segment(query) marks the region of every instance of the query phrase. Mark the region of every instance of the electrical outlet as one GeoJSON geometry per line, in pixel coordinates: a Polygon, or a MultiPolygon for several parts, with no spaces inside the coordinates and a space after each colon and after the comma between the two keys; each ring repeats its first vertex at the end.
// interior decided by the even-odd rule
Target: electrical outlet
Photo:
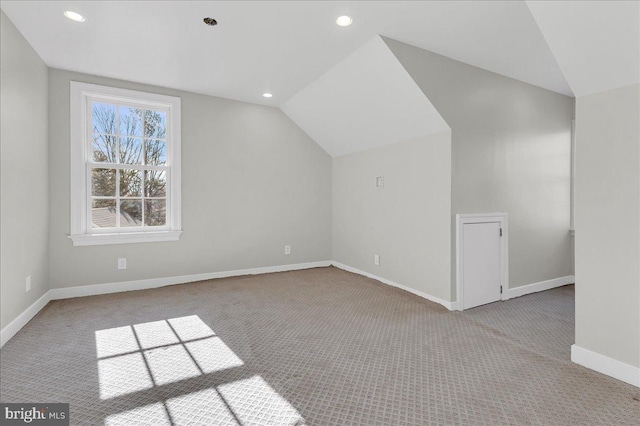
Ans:
{"type": "Polygon", "coordinates": [[[376,177],[376,187],[379,188],[383,188],[384,186],[384,178],[383,176],[380,176],[376,177]]]}
{"type": "Polygon", "coordinates": [[[26,292],[29,292],[31,289],[31,276],[27,276],[26,279],[26,292]]]}
{"type": "Polygon", "coordinates": [[[119,270],[123,270],[127,268],[126,258],[118,258],[118,268],[119,270]]]}
{"type": "Polygon", "coordinates": [[[286,255],[290,255],[291,253],[291,246],[289,245],[285,245],[284,250],[284,254],[286,255]]]}
{"type": "Polygon", "coordinates": [[[378,266],[380,265],[380,256],[376,254],[374,254],[374,264],[378,266]]]}

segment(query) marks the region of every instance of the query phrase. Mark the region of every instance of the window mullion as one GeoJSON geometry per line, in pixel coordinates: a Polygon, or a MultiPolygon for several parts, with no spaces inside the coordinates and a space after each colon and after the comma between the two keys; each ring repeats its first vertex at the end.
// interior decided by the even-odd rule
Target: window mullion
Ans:
{"type": "MultiPolygon", "coordinates": [[[[146,130],[146,110],[142,108],[141,112],[142,118],[142,161],[143,165],[147,166],[147,152],[146,145],[147,147],[146,130]]],[[[142,173],[141,199],[142,219],[141,226],[145,226],[145,194],[147,174],[144,170],[142,173]]]]}
{"type": "Polygon", "coordinates": [[[120,216],[121,218],[120,210],[121,206],[120,199],[120,169],[116,169],[116,207],[115,211],[116,217],[116,228],[120,228],[121,224],[120,223],[120,216]]]}
{"type": "Polygon", "coordinates": [[[85,168],[86,182],[87,182],[85,195],[87,208],[85,213],[86,223],[87,233],[93,228],[92,215],[92,210],[93,206],[92,201],[92,190],[93,186],[92,177],[92,168],[88,166],[85,168]]]}
{"type": "Polygon", "coordinates": [[[116,128],[115,130],[116,134],[115,138],[116,144],[116,163],[120,164],[120,135],[119,137],[120,131],[120,108],[117,104],[115,108],[116,120],[116,128]]]}
{"type": "Polygon", "coordinates": [[[165,171],[169,174],[170,166],[162,165],[153,165],[131,164],[122,164],[102,162],[88,162],[89,166],[93,168],[112,169],[133,169],[143,171],[165,171]]]}
{"type": "MultiPolygon", "coordinates": [[[[142,174],[141,192],[141,196],[142,220],[142,226],[145,226],[145,194],[147,174],[143,171],[142,174]]],[[[143,144],[143,148],[144,150],[144,146],[143,144]]]]}
{"type": "MultiPolygon", "coordinates": [[[[93,209],[92,198],[93,183],[92,178],[92,166],[85,166],[85,174],[86,178],[85,185],[85,191],[86,209],[85,213],[86,227],[85,232],[90,232],[93,227],[92,207],[93,209]]],[[[93,152],[92,133],[93,129],[92,124],[92,104],[89,100],[85,105],[86,120],[85,127],[85,144],[84,161],[89,162],[93,160],[93,152]]]]}
{"type": "Polygon", "coordinates": [[[165,222],[168,226],[170,224],[172,219],[171,216],[171,204],[170,206],[171,200],[170,198],[171,194],[171,174],[168,170],[165,174],[166,181],[165,188],[165,222]]]}

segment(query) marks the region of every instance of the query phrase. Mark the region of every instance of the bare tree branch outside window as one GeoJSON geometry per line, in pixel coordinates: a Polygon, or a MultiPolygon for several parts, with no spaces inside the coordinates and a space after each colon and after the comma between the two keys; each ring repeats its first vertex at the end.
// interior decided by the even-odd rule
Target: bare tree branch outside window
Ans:
{"type": "Polygon", "coordinates": [[[115,217],[119,214],[121,227],[142,226],[164,226],[166,222],[167,173],[166,169],[156,170],[143,170],[139,165],[166,166],[166,113],[161,111],[146,110],[112,104],[92,103],[92,159],[94,163],[105,163],[92,169],[92,195],[93,227],[116,227],[115,217]],[[118,169],[108,167],[111,163],[125,166],[118,169]],[[116,179],[120,189],[116,195],[116,179]]]}

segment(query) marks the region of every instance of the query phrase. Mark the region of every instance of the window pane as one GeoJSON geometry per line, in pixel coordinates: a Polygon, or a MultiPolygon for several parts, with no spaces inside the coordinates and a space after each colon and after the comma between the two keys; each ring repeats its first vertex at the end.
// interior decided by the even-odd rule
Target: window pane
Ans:
{"type": "Polygon", "coordinates": [[[107,169],[97,168],[92,170],[92,196],[104,196],[115,197],[116,193],[116,169],[107,169]]]}
{"type": "Polygon", "coordinates": [[[145,110],[144,114],[145,126],[144,124],[145,132],[145,137],[163,139],[166,137],[166,114],[165,112],[150,110],[145,110]]]}
{"type": "Polygon", "coordinates": [[[92,221],[91,228],[111,228],[116,226],[116,199],[101,199],[99,200],[92,200],[92,221]]]}
{"type": "Polygon", "coordinates": [[[120,164],[142,164],[142,150],[143,142],[142,138],[126,137],[120,137],[120,164]]]}
{"type": "Polygon", "coordinates": [[[166,171],[145,171],[145,197],[166,197],[166,171]]]}
{"type": "Polygon", "coordinates": [[[93,156],[93,162],[104,162],[117,163],[117,136],[94,134],[92,146],[93,156]]]}
{"type": "Polygon", "coordinates": [[[93,102],[92,105],[92,125],[94,133],[116,134],[116,105],[93,102]]]}
{"type": "Polygon", "coordinates": [[[123,197],[142,197],[142,171],[129,169],[121,169],[120,172],[120,195],[123,197]]]}
{"type": "Polygon", "coordinates": [[[153,200],[145,200],[145,225],[150,226],[164,226],[166,223],[166,200],[155,199],[153,200]]]}
{"type": "Polygon", "coordinates": [[[136,136],[141,137],[143,132],[142,117],[142,110],[124,106],[119,107],[120,119],[120,135],[127,136],[136,136]]]}
{"type": "Polygon", "coordinates": [[[147,165],[162,165],[166,164],[166,143],[164,140],[152,139],[145,139],[145,160],[147,165]]]}
{"type": "Polygon", "coordinates": [[[127,227],[142,226],[142,200],[127,200],[125,201],[121,201],[120,210],[121,208],[120,217],[120,227],[127,227]]]}

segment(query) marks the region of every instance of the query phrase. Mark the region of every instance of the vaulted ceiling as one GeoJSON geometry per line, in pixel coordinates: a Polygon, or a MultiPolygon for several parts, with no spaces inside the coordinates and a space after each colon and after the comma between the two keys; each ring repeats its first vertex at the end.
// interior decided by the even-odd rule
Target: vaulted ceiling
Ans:
{"type": "Polygon", "coordinates": [[[446,128],[446,124],[380,40],[381,35],[568,96],[580,96],[640,81],[640,9],[637,1],[513,1],[336,1],[1,1],[0,6],[47,64],[47,66],[273,106],[280,107],[332,155],[339,155],[386,143],[385,131],[409,138],[418,133],[430,133],[446,128]],[[74,23],[62,15],[68,9],[84,15],[86,22],[74,23]],[[334,20],[343,14],[353,17],[352,26],[338,27],[334,20]],[[203,17],[215,17],[219,25],[211,27],[203,23],[203,17]],[[264,92],[274,93],[272,98],[261,97],[264,92]]]}
{"type": "Polygon", "coordinates": [[[378,34],[567,95],[572,93],[525,2],[443,1],[406,2],[400,1],[363,1],[341,2],[313,1],[77,1],[2,1],[2,8],[47,64],[52,67],[174,88],[246,101],[278,106],[378,34]],[[73,10],[87,18],[83,23],[72,22],[63,16],[64,10],[73,10]],[[340,27],[334,22],[339,15],[350,15],[354,21],[350,27],[340,27]],[[218,22],[217,26],[208,28],[203,22],[203,17],[214,17],[218,22]],[[275,95],[267,101],[260,96],[268,90],[275,95]]]}
{"type": "Polygon", "coordinates": [[[283,111],[332,156],[339,156],[392,143],[413,139],[451,129],[380,37],[374,38],[295,95],[281,106],[283,111]]]}
{"type": "Polygon", "coordinates": [[[557,1],[551,2],[527,1],[528,5],[575,96],[581,96],[640,82],[640,1],[557,1]]]}

